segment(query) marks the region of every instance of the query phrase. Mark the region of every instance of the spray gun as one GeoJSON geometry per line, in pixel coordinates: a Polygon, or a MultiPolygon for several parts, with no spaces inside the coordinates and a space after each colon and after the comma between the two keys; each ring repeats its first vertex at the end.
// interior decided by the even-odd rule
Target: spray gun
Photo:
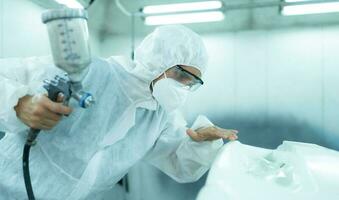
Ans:
{"type": "MultiPolygon", "coordinates": [[[[82,81],[88,73],[88,67],[91,62],[91,58],[89,44],[89,37],[87,25],[88,16],[86,11],[82,9],[77,9],[63,8],[65,9],[48,10],[42,14],[42,20],[47,26],[49,37],[54,63],[57,67],[63,70],[65,74],[55,76],[53,80],[45,80],[43,87],[47,90],[49,99],[56,102],[59,94],[64,94],[63,104],[67,105],[71,98],[75,99],[79,103],[79,107],[86,108],[94,103],[94,99],[91,94],[82,90],[82,81]]],[[[28,135],[24,149],[23,156],[23,171],[26,189],[29,200],[35,200],[30,178],[29,167],[29,154],[31,146],[36,143],[36,139],[40,131],[36,129],[30,129],[28,135]]]]}

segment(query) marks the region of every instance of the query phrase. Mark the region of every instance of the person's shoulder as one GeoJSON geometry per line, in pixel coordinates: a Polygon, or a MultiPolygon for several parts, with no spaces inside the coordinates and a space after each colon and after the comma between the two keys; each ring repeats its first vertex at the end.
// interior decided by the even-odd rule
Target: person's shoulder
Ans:
{"type": "Polygon", "coordinates": [[[127,64],[126,63],[128,59],[124,60],[125,58],[121,56],[111,56],[107,58],[99,57],[94,57],[93,56],[91,65],[94,67],[99,68],[108,72],[108,71],[115,74],[119,74],[124,73],[125,69],[127,64]]]}
{"type": "Polygon", "coordinates": [[[114,67],[110,66],[113,64],[106,59],[107,58],[97,57],[93,57],[89,66],[90,70],[92,73],[96,73],[100,74],[103,78],[106,74],[106,76],[110,76],[115,72],[114,67]]]}
{"type": "Polygon", "coordinates": [[[134,64],[133,60],[128,57],[127,57],[123,55],[113,55],[115,56],[111,56],[105,59],[108,62],[112,64],[124,66],[127,66],[134,65],[134,64]]]}

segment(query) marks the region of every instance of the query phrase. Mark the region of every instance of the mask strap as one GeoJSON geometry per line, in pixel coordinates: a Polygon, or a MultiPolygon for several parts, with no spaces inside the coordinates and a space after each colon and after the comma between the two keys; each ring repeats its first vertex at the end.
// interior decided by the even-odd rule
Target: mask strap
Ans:
{"type": "MultiPolygon", "coordinates": [[[[151,85],[154,90],[154,81],[153,82],[152,80],[151,85]]],[[[165,78],[167,78],[166,72],[163,73],[165,78]]]]}

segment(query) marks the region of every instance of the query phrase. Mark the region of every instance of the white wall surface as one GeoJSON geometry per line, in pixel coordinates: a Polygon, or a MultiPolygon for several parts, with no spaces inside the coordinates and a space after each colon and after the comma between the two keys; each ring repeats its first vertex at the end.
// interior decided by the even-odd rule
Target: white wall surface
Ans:
{"type": "Polygon", "coordinates": [[[44,25],[40,19],[42,8],[27,0],[0,0],[0,58],[11,57],[15,57],[22,56],[24,57],[36,55],[46,55],[50,53],[47,32],[44,25]]]}
{"type": "MultiPolygon", "coordinates": [[[[50,54],[50,49],[46,27],[41,21],[41,13],[45,9],[28,0],[0,0],[0,58],[15,57],[20,57],[41,56],[50,54]]],[[[94,55],[98,55],[99,47],[98,48],[99,42],[97,32],[90,29],[91,41],[91,49],[94,55]]]]}

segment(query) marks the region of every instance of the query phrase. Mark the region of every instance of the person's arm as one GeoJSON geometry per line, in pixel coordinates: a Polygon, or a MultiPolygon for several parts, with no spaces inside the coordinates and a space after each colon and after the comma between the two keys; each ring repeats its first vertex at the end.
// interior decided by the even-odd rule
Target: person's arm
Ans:
{"type": "MultiPolygon", "coordinates": [[[[193,182],[199,179],[209,168],[219,150],[223,144],[223,140],[217,137],[212,141],[202,141],[198,142],[193,140],[187,133],[189,129],[182,124],[178,125],[175,121],[169,123],[158,139],[152,150],[147,155],[145,160],[165,173],[178,182],[184,183],[187,182],[193,182]]],[[[205,118],[191,127],[194,129],[205,127],[212,127],[213,124],[205,118]]],[[[208,140],[211,138],[205,138],[208,140]]]]}
{"type": "MultiPolygon", "coordinates": [[[[47,78],[52,78],[56,74],[61,72],[57,68],[53,67],[53,63],[51,57],[33,57],[31,58],[20,58],[0,59],[0,89],[1,93],[0,104],[0,125],[4,128],[6,132],[18,132],[28,128],[17,116],[17,113],[15,109],[20,101],[20,99],[28,99],[30,95],[34,95],[39,89],[41,90],[43,82],[42,81],[47,78]]],[[[32,109],[25,106],[21,106],[22,108],[26,107],[27,110],[32,109]]]]}

